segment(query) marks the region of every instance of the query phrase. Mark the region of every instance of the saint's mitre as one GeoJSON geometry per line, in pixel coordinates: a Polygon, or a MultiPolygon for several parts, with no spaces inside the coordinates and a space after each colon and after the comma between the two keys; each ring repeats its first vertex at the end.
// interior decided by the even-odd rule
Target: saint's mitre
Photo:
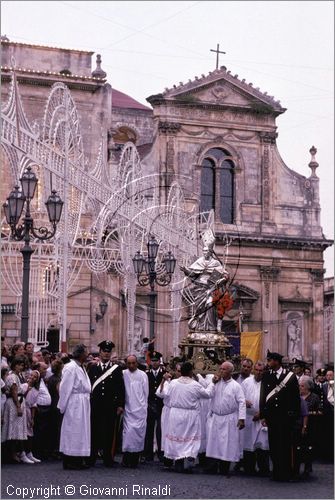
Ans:
{"type": "Polygon", "coordinates": [[[201,237],[203,244],[204,247],[208,247],[209,249],[213,250],[213,249],[215,242],[215,236],[212,229],[207,229],[201,236],[201,237]]]}

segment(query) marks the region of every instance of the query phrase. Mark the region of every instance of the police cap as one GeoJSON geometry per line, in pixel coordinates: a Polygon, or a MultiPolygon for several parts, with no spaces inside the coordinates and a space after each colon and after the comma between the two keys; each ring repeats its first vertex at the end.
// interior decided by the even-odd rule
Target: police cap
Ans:
{"type": "Polygon", "coordinates": [[[110,352],[111,352],[115,345],[113,342],[109,341],[103,341],[99,343],[98,346],[99,347],[101,351],[110,352]]]}
{"type": "Polygon", "coordinates": [[[160,361],[160,359],[162,356],[162,354],[160,352],[156,351],[151,351],[153,352],[149,352],[149,357],[151,361],[160,361]]]}
{"type": "Polygon", "coordinates": [[[275,352],[270,352],[268,349],[267,354],[267,360],[272,360],[279,361],[281,363],[284,356],[280,354],[275,352]]]}
{"type": "Polygon", "coordinates": [[[293,358],[293,364],[294,366],[298,366],[302,368],[306,368],[307,364],[305,361],[297,359],[298,358],[293,358]]]}

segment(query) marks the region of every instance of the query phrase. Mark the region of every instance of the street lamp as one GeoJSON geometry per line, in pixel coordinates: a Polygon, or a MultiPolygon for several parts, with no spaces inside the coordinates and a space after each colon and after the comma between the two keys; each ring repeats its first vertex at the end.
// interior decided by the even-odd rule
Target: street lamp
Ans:
{"type": "Polygon", "coordinates": [[[17,241],[23,240],[25,244],[21,250],[23,257],[22,307],[21,310],[21,340],[27,343],[28,339],[29,307],[29,296],[30,264],[31,256],[34,251],[30,245],[31,236],[42,241],[50,239],[54,236],[62,213],[63,202],[54,189],[45,204],[47,209],[49,220],[52,226],[51,230],[44,226],[36,228],[30,212],[30,202],[34,196],[38,181],[37,177],[30,167],[27,168],[20,179],[21,189],[16,185],[7,198],[7,201],[3,204],[6,220],[10,227],[12,238],[17,241]],[[18,225],[25,204],[26,204],[25,213],[22,223],[18,225]]]}
{"type": "Polygon", "coordinates": [[[153,235],[152,235],[147,244],[147,257],[144,257],[138,250],[133,258],[133,262],[134,270],[137,276],[138,283],[142,286],[150,285],[150,293],[149,291],[150,304],[149,308],[150,312],[150,339],[154,339],[154,332],[155,310],[157,294],[155,290],[155,283],[161,286],[167,286],[171,281],[173,273],[175,269],[176,259],[170,251],[162,258],[163,268],[164,269],[157,272],[156,261],[159,245],[159,244],[153,235]]]}

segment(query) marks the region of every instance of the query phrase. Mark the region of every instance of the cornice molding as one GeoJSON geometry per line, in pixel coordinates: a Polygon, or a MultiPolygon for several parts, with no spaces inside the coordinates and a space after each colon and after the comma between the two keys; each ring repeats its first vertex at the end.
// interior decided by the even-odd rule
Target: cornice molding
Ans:
{"type": "Polygon", "coordinates": [[[280,272],[280,268],[273,266],[259,266],[259,269],[260,275],[263,280],[270,281],[276,281],[280,272]]]}
{"type": "Polygon", "coordinates": [[[242,243],[246,246],[268,246],[289,249],[301,249],[310,248],[321,249],[323,250],[333,245],[334,241],[327,239],[317,239],[308,238],[310,239],[293,238],[282,236],[274,236],[266,235],[258,236],[246,235],[229,232],[224,232],[216,231],[216,238],[218,243],[221,241],[226,241],[227,236],[231,239],[232,243],[242,243]]]}

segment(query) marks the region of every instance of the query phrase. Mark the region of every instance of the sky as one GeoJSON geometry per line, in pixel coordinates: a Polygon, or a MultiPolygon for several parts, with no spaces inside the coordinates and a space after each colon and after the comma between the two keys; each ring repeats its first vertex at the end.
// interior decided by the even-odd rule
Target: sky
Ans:
{"type": "MultiPolygon", "coordinates": [[[[162,92],[165,88],[207,73],[215,69],[216,55],[209,50],[220,44],[220,50],[227,53],[220,56],[220,65],[224,65],[234,74],[280,100],[287,111],[277,119],[278,133],[277,145],[282,158],[288,167],[309,178],[311,171],[308,166],[310,159],[309,149],[313,145],[317,148],[318,174],[320,181],[321,220],[325,237],[333,239],[334,233],[334,41],[334,3],[330,1],[133,1],[25,1],[1,1],[1,33],[13,41],[95,51],[102,55],[102,67],[107,73],[107,79],[113,87],[148,105],[145,97],[162,92]]],[[[334,247],[325,252],[326,276],[334,276],[334,247]]]]}

